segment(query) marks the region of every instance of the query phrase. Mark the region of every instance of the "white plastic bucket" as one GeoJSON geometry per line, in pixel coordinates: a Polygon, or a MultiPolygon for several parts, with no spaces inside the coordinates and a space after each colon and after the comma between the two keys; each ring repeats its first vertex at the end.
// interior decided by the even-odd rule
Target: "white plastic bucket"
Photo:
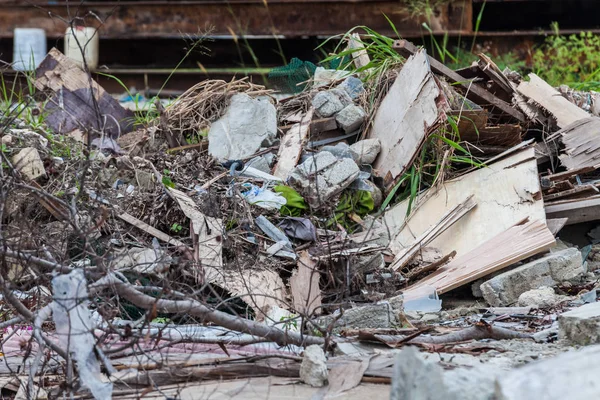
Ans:
{"type": "Polygon", "coordinates": [[[66,32],[65,37],[65,55],[76,62],[84,69],[84,57],[90,72],[96,69],[98,65],[99,53],[99,34],[96,28],[84,27],[69,27],[66,32]]]}
{"type": "Polygon", "coordinates": [[[21,71],[26,71],[35,70],[46,56],[47,52],[46,35],[44,29],[34,28],[16,28],[14,31],[13,69],[21,71]]]}

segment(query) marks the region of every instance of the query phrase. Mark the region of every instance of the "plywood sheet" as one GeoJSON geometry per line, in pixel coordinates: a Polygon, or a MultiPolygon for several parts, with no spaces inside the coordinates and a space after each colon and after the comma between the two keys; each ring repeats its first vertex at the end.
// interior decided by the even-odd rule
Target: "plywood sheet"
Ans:
{"type": "Polygon", "coordinates": [[[559,128],[563,128],[579,119],[588,118],[590,114],[570,102],[565,98],[555,89],[542,79],[532,73],[528,75],[530,80],[521,82],[516,90],[521,94],[532,100],[548,112],[554,117],[559,128]]]}
{"type": "Polygon", "coordinates": [[[395,236],[391,246],[392,252],[397,253],[413,244],[417,238],[439,221],[443,215],[472,195],[477,207],[470,212],[431,242],[430,246],[438,248],[444,255],[456,250],[457,258],[465,254],[528,217],[533,221],[545,221],[545,212],[542,200],[534,149],[530,147],[503,159],[487,167],[479,169],[453,180],[446,182],[441,188],[427,190],[419,196],[410,218],[406,218],[408,201],[402,202],[387,212],[384,216],[385,222],[395,236]]]}
{"type": "Polygon", "coordinates": [[[319,285],[320,275],[316,269],[317,263],[313,261],[307,251],[302,251],[299,255],[299,259],[297,265],[297,269],[292,275],[290,279],[290,286],[293,306],[296,311],[309,316],[315,312],[319,315],[322,300],[321,297],[321,290],[319,285]]]}
{"type": "Polygon", "coordinates": [[[405,172],[418,152],[431,129],[438,119],[438,108],[435,100],[441,95],[440,90],[431,72],[428,59],[425,50],[420,50],[408,59],[395,81],[376,112],[372,129],[369,136],[380,139],[381,145],[381,151],[373,166],[385,180],[388,186],[405,172]]]}

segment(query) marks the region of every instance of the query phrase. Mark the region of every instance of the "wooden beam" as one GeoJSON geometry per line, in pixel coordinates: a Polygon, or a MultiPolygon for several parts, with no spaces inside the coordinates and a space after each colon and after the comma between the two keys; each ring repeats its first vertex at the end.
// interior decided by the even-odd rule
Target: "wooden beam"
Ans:
{"type": "MultiPolygon", "coordinates": [[[[432,71],[437,74],[445,76],[451,83],[454,83],[466,90],[466,97],[482,106],[489,105],[513,117],[519,121],[525,123],[526,121],[524,114],[517,110],[507,103],[493,95],[483,88],[474,83],[470,80],[467,80],[440,62],[429,56],[429,61],[432,71]]],[[[400,40],[395,42],[394,49],[404,57],[408,57],[416,53],[418,49],[414,44],[406,40],[400,40]]]]}
{"type": "Polygon", "coordinates": [[[545,208],[547,218],[555,219],[560,218],[568,218],[567,225],[568,225],[591,221],[600,220],[600,196],[594,196],[594,197],[583,199],[563,202],[555,204],[546,204],[545,208]]]}
{"type": "MultiPolygon", "coordinates": [[[[384,16],[389,15],[403,37],[422,37],[422,23],[427,22],[427,17],[413,17],[407,4],[396,0],[268,0],[230,0],[225,3],[221,0],[153,1],[94,1],[76,2],[63,0],[51,1],[33,0],[29,1],[5,0],[0,7],[0,37],[11,38],[15,28],[35,27],[44,29],[50,38],[59,38],[64,36],[68,21],[76,17],[88,26],[96,27],[101,25],[100,38],[128,39],[133,38],[166,38],[181,39],[189,35],[194,35],[212,28],[211,35],[235,37],[244,36],[272,37],[276,35],[291,37],[330,35],[338,35],[360,25],[365,25],[385,35],[394,36],[395,32],[384,16]]],[[[472,32],[472,1],[458,0],[435,7],[432,14],[434,33],[468,34],[472,32]]]]}

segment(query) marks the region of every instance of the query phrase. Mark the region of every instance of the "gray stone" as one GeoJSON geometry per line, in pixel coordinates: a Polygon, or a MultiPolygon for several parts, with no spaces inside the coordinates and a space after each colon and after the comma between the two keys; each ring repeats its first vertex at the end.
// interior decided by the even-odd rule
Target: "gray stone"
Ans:
{"type": "Polygon", "coordinates": [[[330,91],[321,91],[314,96],[312,100],[312,104],[316,112],[319,116],[324,118],[333,116],[344,108],[344,106],[336,94],[330,91]]]}
{"type": "Polygon", "coordinates": [[[385,268],[385,263],[383,255],[381,252],[375,252],[371,254],[359,255],[350,258],[351,263],[350,267],[353,274],[365,274],[363,273],[379,270],[385,268]]]}
{"type": "Polygon", "coordinates": [[[338,125],[344,132],[349,133],[353,132],[360,128],[363,123],[365,119],[366,114],[362,108],[353,104],[350,104],[337,113],[335,118],[338,125]]]}
{"type": "Polygon", "coordinates": [[[512,305],[516,302],[521,294],[530,290],[539,288],[543,286],[552,287],[564,281],[577,283],[586,272],[582,262],[581,253],[575,247],[559,252],[550,254],[544,257],[518,267],[508,272],[503,273],[482,284],[481,289],[484,298],[491,305],[496,307],[512,305]]]}
{"type": "Polygon", "coordinates": [[[359,141],[350,146],[350,149],[353,155],[355,162],[359,165],[368,165],[373,163],[381,150],[381,144],[379,139],[373,138],[375,139],[367,139],[359,141]]]}
{"type": "Polygon", "coordinates": [[[343,81],[338,87],[339,88],[345,90],[348,94],[353,100],[358,98],[364,92],[364,88],[363,83],[360,79],[353,76],[350,76],[343,81]]]}
{"type": "Polygon", "coordinates": [[[7,134],[1,137],[3,138],[0,139],[0,143],[5,145],[9,145],[11,144],[13,140],[13,136],[7,134]]]}
{"type": "Polygon", "coordinates": [[[353,155],[348,144],[343,142],[339,142],[334,146],[328,145],[322,147],[320,151],[324,151],[329,152],[338,158],[346,158],[353,159],[353,155]]]}
{"type": "Polygon", "coordinates": [[[277,124],[276,109],[267,98],[253,99],[245,94],[236,94],[231,98],[231,102],[225,114],[218,120],[212,124],[208,136],[209,140],[208,153],[220,160],[234,160],[246,158],[253,155],[262,147],[271,145],[277,137],[277,124]]]}
{"type": "Polygon", "coordinates": [[[396,356],[393,373],[390,400],[494,400],[494,385],[496,378],[506,374],[506,370],[490,365],[478,365],[474,362],[471,368],[459,367],[449,371],[444,371],[440,365],[433,360],[427,359],[413,347],[405,347],[396,356]]]}
{"type": "Polygon", "coordinates": [[[497,378],[494,398],[498,400],[528,400],[533,399],[556,400],[589,400],[597,398],[600,388],[600,365],[598,361],[600,354],[600,346],[593,346],[577,351],[572,351],[547,359],[529,364],[511,371],[497,378]]]}
{"type": "Polygon", "coordinates": [[[130,269],[141,274],[159,274],[168,270],[172,261],[172,260],[162,249],[142,248],[130,248],[118,253],[114,258],[112,267],[117,270],[130,269]]]}
{"type": "Polygon", "coordinates": [[[390,298],[387,300],[390,305],[391,306],[393,311],[398,312],[402,312],[403,310],[403,294],[400,294],[390,298]]]}
{"type": "MultiPolygon", "coordinates": [[[[343,329],[362,328],[360,329],[375,328],[391,329],[397,324],[396,313],[388,302],[382,302],[377,304],[371,304],[363,306],[345,309],[342,316],[335,322],[333,332],[338,333],[343,329]]],[[[327,327],[338,315],[327,315],[317,319],[316,323],[323,328],[327,327]]]]}
{"type": "Polygon", "coordinates": [[[338,159],[332,154],[328,152],[320,152],[314,156],[310,157],[305,161],[294,169],[290,175],[289,180],[290,185],[300,192],[308,203],[313,208],[319,208],[325,206],[327,201],[340,193],[354,181],[358,176],[360,171],[355,162],[351,159],[338,159]]]}
{"type": "Polygon", "coordinates": [[[555,294],[554,288],[549,287],[541,287],[538,289],[533,289],[523,293],[519,296],[518,300],[518,304],[520,307],[524,307],[547,308],[555,306],[559,303],[567,299],[567,297],[555,294]]]}
{"type": "Polygon", "coordinates": [[[420,322],[427,323],[434,323],[439,322],[441,318],[439,313],[425,313],[421,318],[420,322]]]}
{"type": "Polygon", "coordinates": [[[271,170],[269,162],[264,156],[259,156],[252,159],[247,163],[246,164],[247,167],[252,167],[257,169],[263,172],[270,174],[271,170]]]}
{"type": "Polygon", "coordinates": [[[558,319],[559,325],[559,338],[564,339],[573,344],[586,345],[600,343],[600,302],[587,304],[565,313],[559,315],[558,319]]]}
{"type": "Polygon", "coordinates": [[[335,88],[330,90],[333,94],[335,94],[342,104],[345,107],[349,105],[353,104],[353,100],[347,92],[348,91],[339,88],[335,88]]]}
{"type": "Polygon", "coordinates": [[[317,345],[311,345],[304,350],[303,357],[300,368],[300,378],[302,382],[314,387],[322,387],[327,383],[328,377],[328,373],[325,355],[322,348],[317,345]]]}

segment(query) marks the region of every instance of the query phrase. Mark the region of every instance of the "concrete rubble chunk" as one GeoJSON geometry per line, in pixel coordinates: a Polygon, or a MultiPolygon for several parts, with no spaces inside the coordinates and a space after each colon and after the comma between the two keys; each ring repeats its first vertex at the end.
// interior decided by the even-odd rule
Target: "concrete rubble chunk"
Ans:
{"type": "Polygon", "coordinates": [[[304,350],[302,362],[300,368],[300,378],[302,382],[314,387],[322,387],[327,383],[328,377],[328,373],[325,354],[320,346],[316,345],[310,345],[304,350]]]}
{"type": "Polygon", "coordinates": [[[577,283],[586,272],[580,251],[574,247],[558,252],[552,253],[542,258],[538,259],[496,276],[481,285],[481,290],[484,298],[490,305],[496,307],[512,305],[518,301],[520,295],[530,290],[542,287],[553,287],[562,282],[570,282],[577,283]]]}
{"type": "MultiPolygon", "coordinates": [[[[350,329],[355,328],[359,329],[378,328],[382,328],[386,329],[393,328],[397,323],[396,312],[389,302],[382,302],[377,304],[371,304],[352,308],[344,310],[343,315],[336,322],[334,326],[334,332],[338,332],[342,329],[350,329]]],[[[317,322],[320,327],[327,327],[336,316],[332,315],[328,315],[319,318],[317,322]]]]}
{"type": "Polygon", "coordinates": [[[316,112],[319,116],[324,118],[333,116],[344,108],[344,106],[336,94],[330,91],[321,91],[314,96],[312,100],[312,104],[316,112]]]}
{"type": "Polygon", "coordinates": [[[355,162],[359,165],[369,165],[373,163],[381,150],[381,144],[379,139],[374,138],[372,139],[367,139],[359,141],[350,146],[350,150],[352,153],[355,162]]]}
{"type": "Polygon", "coordinates": [[[345,90],[348,94],[353,100],[357,99],[364,91],[364,87],[363,83],[360,79],[353,76],[350,76],[343,81],[338,87],[339,88],[345,90]]]}
{"type": "Polygon", "coordinates": [[[334,146],[329,145],[321,147],[321,151],[329,152],[338,158],[348,158],[353,159],[353,155],[348,144],[343,142],[339,142],[334,146]]]}
{"type": "Polygon", "coordinates": [[[390,400],[493,400],[495,378],[506,374],[506,370],[490,365],[474,365],[470,368],[457,368],[446,372],[435,360],[427,359],[413,347],[405,347],[396,356],[393,373],[390,400]]]}
{"type": "Polygon", "coordinates": [[[600,346],[596,345],[581,350],[569,352],[515,369],[497,379],[494,400],[528,400],[533,399],[556,400],[589,400],[597,398],[600,391],[600,381],[598,377],[600,373],[600,366],[598,362],[600,355],[600,346]]]}
{"type": "Polygon", "coordinates": [[[518,299],[518,304],[520,307],[524,307],[547,308],[552,307],[565,300],[568,299],[566,296],[557,295],[552,287],[541,287],[537,289],[530,290],[521,294],[518,299]]]}
{"type": "Polygon", "coordinates": [[[345,131],[343,132],[349,133],[353,132],[360,128],[364,121],[366,114],[362,108],[353,104],[350,104],[341,110],[336,116],[336,121],[339,127],[345,131]]]}
{"type": "Polygon", "coordinates": [[[13,157],[12,162],[15,168],[16,168],[30,180],[34,180],[45,175],[45,169],[39,153],[37,149],[33,147],[27,147],[23,149],[13,157]]]}
{"type": "Polygon", "coordinates": [[[258,98],[254,99],[244,93],[233,95],[230,104],[225,114],[218,120],[212,124],[208,136],[209,140],[208,153],[220,160],[233,160],[242,159],[252,156],[263,147],[270,146],[277,137],[277,126],[276,109],[267,98],[258,98]]]}
{"type": "Polygon", "coordinates": [[[352,99],[346,90],[339,88],[335,88],[330,90],[333,94],[335,94],[342,104],[345,107],[354,103],[352,99]]]}
{"type": "Polygon", "coordinates": [[[595,344],[600,343],[600,302],[587,304],[567,312],[559,315],[558,319],[559,325],[559,338],[564,339],[573,344],[584,345],[595,344]]]}
{"type": "Polygon", "coordinates": [[[311,207],[316,208],[324,206],[328,200],[340,193],[354,181],[358,176],[360,172],[359,168],[353,160],[348,158],[338,159],[332,154],[328,152],[320,152],[314,156],[310,157],[305,161],[294,169],[290,175],[289,180],[290,185],[300,192],[311,207]]]}

